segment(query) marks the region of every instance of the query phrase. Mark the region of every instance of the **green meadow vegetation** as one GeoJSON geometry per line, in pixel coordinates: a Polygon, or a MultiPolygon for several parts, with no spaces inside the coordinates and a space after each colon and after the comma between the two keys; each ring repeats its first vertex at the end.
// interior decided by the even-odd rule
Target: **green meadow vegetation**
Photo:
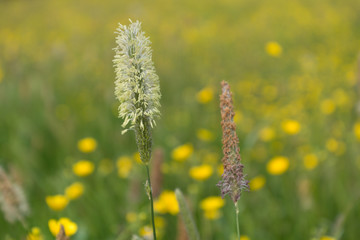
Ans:
{"type": "Polygon", "coordinates": [[[134,131],[123,134],[123,119],[118,118],[119,101],[115,97],[114,50],[117,24],[129,25],[129,19],[141,21],[142,30],[151,40],[152,58],[160,82],[161,98],[160,116],[152,130],[153,150],[150,171],[154,201],[156,233],[159,240],[188,240],[181,216],[191,213],[201,240],[237,239],[234,205],[229,197],[222,199],[220,190],[217,186],[222,174],[222,136],[219,98],[222,80],[227,81],[231,87],[240,152],[250,190],[242,193],[238,203],[241,240],[359,240],[360,200],[360,2],[356,0],[298,0],[290,1],[280,0],[166,1],[162,0],[144,1],[109,1],[0,0],[0,240],[40,240],[55,239],[61,224],[70,240],[130,240],[135,234],[141,239],[153,239],[149,199],[145,191],[146,169],[139,156],[134,131]],[[185,206],[191,211],[179,213],[179,188],[183,194],[180,207],[185,206]]]}

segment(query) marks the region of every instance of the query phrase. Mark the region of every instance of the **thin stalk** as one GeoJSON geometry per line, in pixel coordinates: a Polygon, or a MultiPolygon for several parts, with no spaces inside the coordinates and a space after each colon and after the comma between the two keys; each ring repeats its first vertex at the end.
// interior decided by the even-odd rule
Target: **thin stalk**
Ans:
{"type": "Polygon", "coordinates": [[[235,205],[236,218],[237,232],[238,240],[240,240],[240,234],[239,219],[239,213],[238,202],[236,202],[235,205]]]}
{"type": "Polygon", "coordinates": [[[156,240],[156,238],[157,240],[156,235],[155,225],[154,216],[153,199],[151,183],[150,177],[149,166],[150,165],[146,164],[147,173],[149,186],[149,193],[151,205],[151,210],[152,222],[153,232],[153,236],[154,240],[156,240]]]}

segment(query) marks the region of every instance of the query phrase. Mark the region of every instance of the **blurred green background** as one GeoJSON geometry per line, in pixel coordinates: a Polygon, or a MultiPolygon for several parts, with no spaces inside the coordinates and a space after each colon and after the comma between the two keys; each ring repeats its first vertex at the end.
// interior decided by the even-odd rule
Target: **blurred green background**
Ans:
{"type": "MultiPolygon", "coordinates": [[[[227,80],[232,88],[236,113],[237,128],[245,171],[249,180],[260,179],[250,192],[245,192],[240,201],[240,226],[242,234],[250,239],[308,239],[329,236],[350,240],[360,237],[359,221],[360,217],[359,197],[360,191],[360,122],[355,109],[360,95],[357,62],[360,45],[360,2],[356,0],[294,0],[254,1],[250,0],[198,1],[119,1],[80,0],[76,1],[2,0],[0,4],[0,164],[23,187],[31,210],[27,217],[25,229],[19,222],[11,224],[0,213],[0,239],[25,239],[32,227],[39,227],[45,239],[53,239],[48,227],[48,220],[67,216],[78,225],[78,232],[70,239],[130,239],[131,234],[142,234],[143,227],[150,224],[148,200],[143,190],[146,169],[132,157],[137,152],[133,132],[121,135],[122,120],[117,118],[117,102],[114,96],[114,78],[113,60],[117,23],[128,24],[130,19],[141,21],[143,29],[152,41],[153,58],[160,80],[162,96],[161,118],[153,132],[154,146],[163,150],[164,162],[160,164],[162,171],[161,189],[172,191],[178,186],[187,196],[203,239],[235,239],[236,232],[233,206],[228,198],[219,216],[214,219],[207,219],[199,203],[208,196],[219,196],[219,190],[215,185],[220,179],[218,172],[222,157],[219,100],[220,80],[227,80]],[[81,197],[70,202],[63,211],[54,211],[47,206],[45,197],[63,193],[65,188],[75,181],[81,182],[86,189],[81,197]],[[95,169],[91,175],[81,178],[72,173],[72,165],[83,158],[94,163],[95,169]],[[213,170],[210,177],[200,181],[189,175],[190,168],[204,164],[210,165],[213,170]],[[84,153],[78,149],[78,141],[88,136],[96,140],[97,146],[94,152],[84,153]],[[289,164],[279,175],[271,171],[270,160],[283,155],[289,164]],[[119,176],[118,157],[131,157],[131,171],[119,176]],[[185,144],[191,148],[184,161],[174,161],[174,149],[185,144]]],[[[179,236],[178,215],[157,213],[161,220],[162,239],[185,239],[179,236]]]]}

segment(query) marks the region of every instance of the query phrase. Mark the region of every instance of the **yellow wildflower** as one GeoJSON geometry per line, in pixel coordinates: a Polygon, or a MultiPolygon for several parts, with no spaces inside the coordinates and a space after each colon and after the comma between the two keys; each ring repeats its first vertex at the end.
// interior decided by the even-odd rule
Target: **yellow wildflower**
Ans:
{"type": "Polygon", "coordinates": [[[315,168],[318,164],[318,159],[316,155],[312,154],[309,154],[305,156],[303,160],[304,165],[306,169],[311,170],[315,168]]]}
{"type": "Polygon", "coordinates": [[[301,127],[300,123],[294,120],[286,120],[282,122],[282,128],[284,132],[290,135],[294,135],[300,132],[301,127]]]}
{"type": "Polygon", "coordinates": [[[73,165],[73,170],[74,174],[80,177],[84,177],[90,175],[94,170],[94,164],[91,162],[87,160],[83,160],[79,161],[73,165]]]}
{"type": "Polygon", "coordinates": [[[240,238],[240,240],[250,240],[250,238],[248,236],[244,235],[243,234],[240,238]]]}
{"type": "Polygon", "coordinates": [[[354,126],[354,133],[358,140],[360,140],[360,122],[357,122],[354,126]]]}
{"type": "Polygon", "coordinates": [[[198,129],[197,132],[197,137],[201,140],[205,142],[208,142],[213,140],[214,138],[214,136],[212,132],[206,129],[198,129]]]}
{"type": "Polygon", "coordinates": [[[177,161],[181,161],[180,162],[185,160],[191,156],[193,152],[193,148],[192,144],[188,143],[177,147],[172,151],[172,158],[177,161]]]}
{"type": "Polygon", "coordinates": [[[132,168],[132,161],[129,157],[125,156],[121,157],[119,157],[116,163],[118,170],[118,176],[122,178],[126,178],[128,177],[130,172],[132,168]]]}
{"type": "Polygon", "coordinates": [[[211,165],[205,164],[203,164],[203,165],[195,167],[192,167],[189,172],[190,176],[194,179],[200,181],[208,179],[212,174],[213,173],[213,169],[211,165]]]}
{"type": "Polygon", "coordinates": [[[249,185],[251,191],[256,191],[261,189],[265,185],[266,181],[265,177],[260,175],[261,176],[254,177],[254,178],[250,180],[249,185]]]}
{"type": "Polygon", "coordinates": [[[78,141],[78,148],[81,152],[88,153],[92,152],[96,149],[97,145],[97,143],[95,139],[90,137],[86,137],[88,138],[84,138],[78,141]]]}
{"type": "Polygon", "coordinates": [[[335,139],[333,138],[331,138],[327,140],[326,143],[326,148],[331,152],[336,152],[338,150],[339,146],[339,142],[335,139]]]}
{"type": "Polygon", "coordinates": [[[279,57],[282,53],[282,48],[279,44],[279,43],[272,41],[267,43],[265,49],[268,55],[269,54],[271,56],[275,57],[279,57]]]}
{"type": "Polygon", "coordinates": [[[128,212],[126,215],[126,221],[130,223],[132,223],[136,221],[137,219],[137,214],[134,212],[128,212]]]}
{"type": "Polygon", "coordinates": [[[322,240],[336,240],[336,238],[328,236],[323,236],[319,239],[322,240]]]}
{"type": "Polygon", "coordinates": [[[236,124],[239,124],[243,118],[243,114],[239,111],[235,111],[235,115],[233,119],[236,124]]]}
{"type": "Polygon", "coordinates": [[[47,196],[45,200],[46,200],[46,202],[49,207],[50,208],[55,211],[60,211],[64,209],[68,204],[69,201],[68,198],[62,195],[56,195],[52,196],[47,196]]]}
{"type": "Polygon", "coordinates": [[[142,164],[142,163],[139,152],[137,152],[133,154],[133,157],[137,163],[142,164]]]}
{"type": "Polygon", "coordinates": [[[289,162],[288,158],[282,156],[278,156],[273,158],[268,162],[267,166],[267,170],[270,174],[275,175],[280,175],[287,171],[289,167],[289,162]]]}
{"type": "Polygon", "coordinates": [[[225,203],[223,199],[219,196],[211,196],[206,198],[200,202],[200,206],[204,213],[205,218],[212,220],[214,219],[218,219],[221,215],[219,209],[223,207],[225,203]]]}
{"type": "Polygon", "coordinates": [[[82,195],[84,191],[84,187],[82,183],[78,182],[75,182],[65,189],[65,194],[68,199],[73,200],[78,198],[82,195]]]}
{"type": "Polygon", "coordinates": [[[142,227],[139,231],[140,236],[145,237],[151,237],[152,235],[152,229],[151,227],[147,225],[147,226],[142,227]]]}
{"type": "Polygon", "coordinates": [[[179,211],[179,206],[174,192],[172,191],[163,191],[160,195],[158,199],[154,202],[154,207],[155,211],[162,214],[169,213],[173,215],[176,215],[179,211]]]}
{"type": "Polygon", "coordinates": [[[49,229],[53,236],[55,236],[59,233],[60,229],[60,225],[63,225],[64,227],[65,232],[66,236],[70,236],[74,235],[77,231],[78,228],[76,223],[72,222],[70,219],[66,218],[60,218],[58,221],[54,219],[50,219],[48,223],[49,229]]]}
{"type": "Polygon", "coordinates": [[[271,141],[275,137],[275,133],[274,129],[269,127],[266,127],[262,129],[261,130],[259,134],[261,140],[265,142],[271,141]]]}
{"type": "Polygon", "coordinates": [[[33,227],[31,230],[31,231],[27,236],[26,240],[43,240],[43,237],[39,228],[37,227],[33,227]]]}
{"type": "Polygon", "coordinates": [[[110,174],[113,170],[113,162],[109,159],[105,159],[107,158],[103,159],[99,162],[98,170],[102,175],[106,175],[110,174]]]}
{"type": "Polygon", "coordinates": [[[204,88],[200,91],[197,93],[197,99],[199,103],[205,104],[210,102],[213,98],[214,92],[213,94],[213,89],[211,87],[207,87],[205,88],[204,88]]]}
{"type": "Polygon", "coordinates": [[[326,115],[332,114],[335,110],[335,103],[330,99],[326,99],[321,102],[320,108],[322,113],[326,115]]]}

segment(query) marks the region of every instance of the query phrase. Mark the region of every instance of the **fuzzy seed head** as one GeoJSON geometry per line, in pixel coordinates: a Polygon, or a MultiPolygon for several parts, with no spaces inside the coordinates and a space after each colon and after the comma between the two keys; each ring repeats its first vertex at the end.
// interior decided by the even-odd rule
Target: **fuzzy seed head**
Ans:
{"type": "Polygon", "coordinates": [[[247,179],[245,180],[246,175],[243,174],[243,165],[241,164],[241,160],[239,144],[239,140],[236,133],[236,126],[233,119],[235,114],[233,108],[232,94],[231,93],[229,84],[224,81],[221,83],[222,87],[222,93],[220,97],[220,101],[221,115],[222,121],[221,121],[223,136],[222,143],[223,141],[223,152],[224,156],[222,160],[224,167],[224,172],[222,175],[222,179],[217,185],[221,190],[221,194],[223,198],[228,194],[229,194],[234,203],[237,203],[241,195],[242,190],[248,190],[249,188],[247,179]]]}
{"type": "Polygon", "coordinates": [[[159,79],[156,73],[152,58],[152,51],[150,45],[151,43],[149,39],[141,29],[141,24],[139,21],[133,22],[130,19],[130,24],[127,26],[119,24],[116,33],[118,34],[116,38],[117,47],[115,49],[114,65],[116,74],[115,89],[115,94],[120,103],[119,108],[119,117],[124,119],[123,126],[125,129],[123,133],[129,130],[134,130],[137,123],[142,131],[147,123],[152,127],[156,124],[155,120],[160,114],[159,110],[161,97],[160,90],[159,79]]]}

